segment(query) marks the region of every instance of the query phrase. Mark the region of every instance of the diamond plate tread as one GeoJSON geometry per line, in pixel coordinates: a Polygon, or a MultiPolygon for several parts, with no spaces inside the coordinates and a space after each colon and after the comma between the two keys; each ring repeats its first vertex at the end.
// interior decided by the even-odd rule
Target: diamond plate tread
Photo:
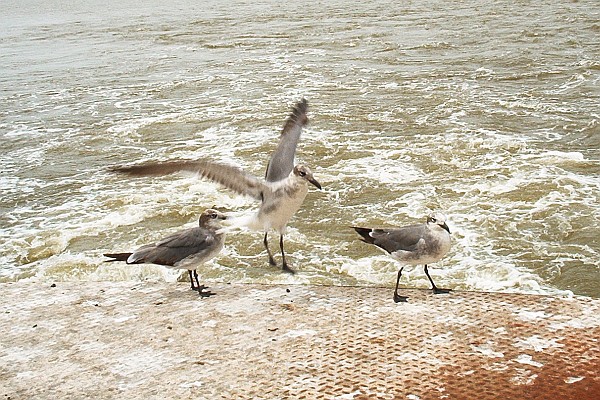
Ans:
{"type": "Polygon", "coordinates": [[[278,286],[213,284],[211,290],[218,295],[201,299],[184,284],[115,282],[61,282],[56,287],[20,282],[0,285],[3,297],[0,314],[0,399],[76,399],[87,398],[168,399],[578,399],[599,399],[600,387],[600,300],[497,293],[456,292],[437,296],[426,290],[403,290],[410,302],[394,304],[391,289],[305,286],[278,286]]]}

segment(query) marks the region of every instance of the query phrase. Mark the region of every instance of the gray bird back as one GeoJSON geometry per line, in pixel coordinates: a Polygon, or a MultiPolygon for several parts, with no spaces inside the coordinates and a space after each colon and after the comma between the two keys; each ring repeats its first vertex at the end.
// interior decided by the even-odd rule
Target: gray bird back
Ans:
{"type": "Polygon", "coordinates": [[[373,238],[373,244],[385,250],[390,253],[401,250],[404,251],[412,251],[416,250],[417,244],[421,238],[428,234],[426,225],[422,224],[420,225],[414,225],[393,229],[373,229],[371,235],[373,238]]]}
{"type": "Polygon", "coordinates": [[[218,245],[219,238],[217,238],[213,232],[198,227],[185,230],[174,234],[163,239],[154,245],[143,246],[134,253],[136,260],[133,262],[144,262],[172,266],[191,255],[196,254],[201,257],[203,252],[209,253],[213,246],[218,245]]]}

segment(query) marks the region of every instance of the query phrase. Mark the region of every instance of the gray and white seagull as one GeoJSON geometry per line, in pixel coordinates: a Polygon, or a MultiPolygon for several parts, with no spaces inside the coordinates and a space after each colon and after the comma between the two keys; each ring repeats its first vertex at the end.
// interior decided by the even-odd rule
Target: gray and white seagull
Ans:
{"type": "Polygon", "coordinates": [[[306,113],[308,104],[304,98],[293,109],[284,126],[278,146],[271,156],[267,168],[265,180],[261,180],[237,167],[203,159],[162,162],[110,168],[115,172],[123,173],[133,176],[160,176],[182,171],[194,172],[205,178],[220,184],[239,194],[249,196],[261,202],[259,209],[253,214],[244,218],[236,218],[232,223],[232,228],[225,228],[229,230],[243,226],[265,233],[263,242],[268,254],[270,265],[277,265],[268,246],[268,230],[273,229],[279,233],[280,237],[279,243],[282,256],[282,269],[287,272],[294,273],[288,264],[285,257],[283,236],[288,222],[301,206],[308,192],[308,182],[321,190],[321,185],[314,177],[309,167],[302,165],[294,165],[295,151],[303,128],[308,121],[306,113]]]}
{"type": "Polygon", "coordinates": [[[226,219],[225,215],[213,209],[206,209],[199,218],[199,226],[183,230],[166,237],[154,244],[142,246],[133,252],[119,253],[107,253],[103,255],[113,259],[107,261],[124,261],[128,264],[150,263],[166,266],[177,269],[188,269],[192,290],[197,290],[202,297],[210,296],[214,293],[202,291],[207,288],[199,283],[196,268],[200,265],[215,257],[223,247],[226,234],[217,232],[222,228],[220,222],[226,219]]]}
{"type": "Polygon", "coordinates": [[[450,289],[440,289],[434,283],[428,272],[428,264],[441,260],[449,250],[451,242],[450,231],[446,222],[446,215],[436,212],[427,217],[426,223],[396,228],[380,229],[353,227],[361,235],[364,242],[378,246],[403,264],[398,273],[393,297],[395,302],[405,302],[407,298],[398,294],[398,285],[404,265],[412,265],[424,264],[424,271],[431,284],[434,294],[448,293],[450,289]]]}

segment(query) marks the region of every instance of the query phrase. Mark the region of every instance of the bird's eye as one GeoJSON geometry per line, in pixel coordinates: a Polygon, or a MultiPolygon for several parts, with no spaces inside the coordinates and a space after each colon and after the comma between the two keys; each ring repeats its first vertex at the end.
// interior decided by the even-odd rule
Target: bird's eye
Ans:
{"type": "Polygon", "coordinates": [[[435,223],[437,222],[436,218],[432,217],[431,220],[434,224],[435,223]]]}
{"type": "Polygon", "coordinates": [[[299,175],[302,177],[306,176],[306,172],[302,171],[301,172],[300,170],[299,175]]]}
{"type": "Polygon", "coordinates": [[[212,213],[211,215],[210,213],[210,218],[215,219],[217,218],[217,214],[216,213],[212,213]]]}

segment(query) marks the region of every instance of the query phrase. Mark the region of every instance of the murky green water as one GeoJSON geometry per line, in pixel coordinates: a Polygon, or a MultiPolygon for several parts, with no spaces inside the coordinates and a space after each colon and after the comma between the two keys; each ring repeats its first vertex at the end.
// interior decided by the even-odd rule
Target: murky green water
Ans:
{"type": "MultiPolygon", "coordinates": [[[[431,209],[442,209],[449,215],[454,245],[447,258],[430,269],[438,285],[460,289],[600,295],[600,130],[599,126],[600,82],[600,8],[596,2],[402,2],[295,2],[293,7],[280,2],[128,2],[75,2],[67,7],[56,1],[30,2],[9,2],[0,21],[0,134],[3,141],[0,180],[0,280],[175,279],[178,274],[159,267],[104,264],[102,252],[130,250],[194,223],[203,209],[214,205],[239,213],[257,205],[194,177],[177,176],[152,179],[125,179],[105,172],[108,166],[146,160],[206,157],[239,165],[261,176],[291,105],[304,96],[309,100],[311,125],[303,134],[297,158],[311,167],[325,190],[311,191],[286,236],[290,261],[300,272],[293,277],[268,268],[259,233],[245,232],[229,236],[223,256],[198,271],[204,280],[393,286],[397,263],[358,240],[350,225],[402,225],[420,222],[431,209]]],[[[402,284],[424,288],[429,284],[419,267],[402,284]]]]}

